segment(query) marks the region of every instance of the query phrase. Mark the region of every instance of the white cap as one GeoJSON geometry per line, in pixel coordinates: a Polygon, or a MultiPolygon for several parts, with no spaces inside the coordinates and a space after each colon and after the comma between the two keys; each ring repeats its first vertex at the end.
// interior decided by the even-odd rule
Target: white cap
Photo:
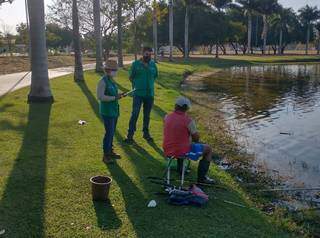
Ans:
{"type": "Polygon", "coordinates": [[[181,96],[179,97],[178,97],[176,101],[176,105],[183,107],[184,105],[188,105],[186,106],[189,108],[191,107],[191,103],[189,99],[185,97],[181,96]]]}

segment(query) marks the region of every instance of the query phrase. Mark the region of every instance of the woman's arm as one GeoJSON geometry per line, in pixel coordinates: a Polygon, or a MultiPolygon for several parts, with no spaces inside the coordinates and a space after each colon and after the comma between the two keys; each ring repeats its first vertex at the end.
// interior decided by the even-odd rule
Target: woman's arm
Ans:
{"type": "Polygon", "coordinates": [[[104,94],[106,85],[105,84],[104,80],[100,80],[97,87],[97,96],[98,100],[105,102],[109,102],[117,100],[115,96],[108,96],[104,94]]]}

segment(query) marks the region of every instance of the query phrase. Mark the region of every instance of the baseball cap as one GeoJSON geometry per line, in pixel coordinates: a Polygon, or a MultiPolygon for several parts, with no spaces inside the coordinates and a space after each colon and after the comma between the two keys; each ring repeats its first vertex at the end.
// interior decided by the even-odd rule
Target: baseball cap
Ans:
{"type": "Polygon", "coordinates": [[[191,103],[189,99],[185,97],[181,96],[177,98],[176,101],[176,105],[180,106],[182,107],[186,105],[189,109],[191,107],[191,103]]]}

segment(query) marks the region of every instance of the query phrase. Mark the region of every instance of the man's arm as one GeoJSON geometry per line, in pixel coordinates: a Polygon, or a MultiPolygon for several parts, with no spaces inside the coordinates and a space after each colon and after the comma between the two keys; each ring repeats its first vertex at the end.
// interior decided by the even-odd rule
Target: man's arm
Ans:
{"type": "Polygon", "coordinates": [[[198,143],[200,140],[200,134],[199,134],[194,120],[193,120],[189,123],[188,128],[191,135],[192,141],[196,143],[198,143]]]}
{"type": "Polygon", "coordinates": [[[136,72],[135,73],[136,69],[135,71],[135,66],[134,62],[133,62],[130,68],[129,73],[129,80],[132,82],[135,76],[136,72]]]}

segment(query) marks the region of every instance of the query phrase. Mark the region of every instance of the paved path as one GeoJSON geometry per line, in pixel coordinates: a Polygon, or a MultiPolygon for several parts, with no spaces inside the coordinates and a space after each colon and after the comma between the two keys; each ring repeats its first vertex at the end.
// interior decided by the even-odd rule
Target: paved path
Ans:
{"type": "MultiPolygon", "coordinates": [[[[0,75],[0,97],[18,89],[25,87],[30,86],[31,82],[31,73],[25,72],[21,72],[19,73],[10,74],[4,75],[0,75]]],[[[74,72],[74,66],[70,66],[70,67],[57,68],[48,70],[49,74],[49,79],[51,79],[62,76],[66,75],[71,74],[74,72]]],[[[87,64],[83,66],[85,71],[86,70],[90,70],[95,69],[95,63],[91,64],[87,64]]],[[[131,63],[133,61],[125,61],[124,64],[126,65],[131,63]]]]}

